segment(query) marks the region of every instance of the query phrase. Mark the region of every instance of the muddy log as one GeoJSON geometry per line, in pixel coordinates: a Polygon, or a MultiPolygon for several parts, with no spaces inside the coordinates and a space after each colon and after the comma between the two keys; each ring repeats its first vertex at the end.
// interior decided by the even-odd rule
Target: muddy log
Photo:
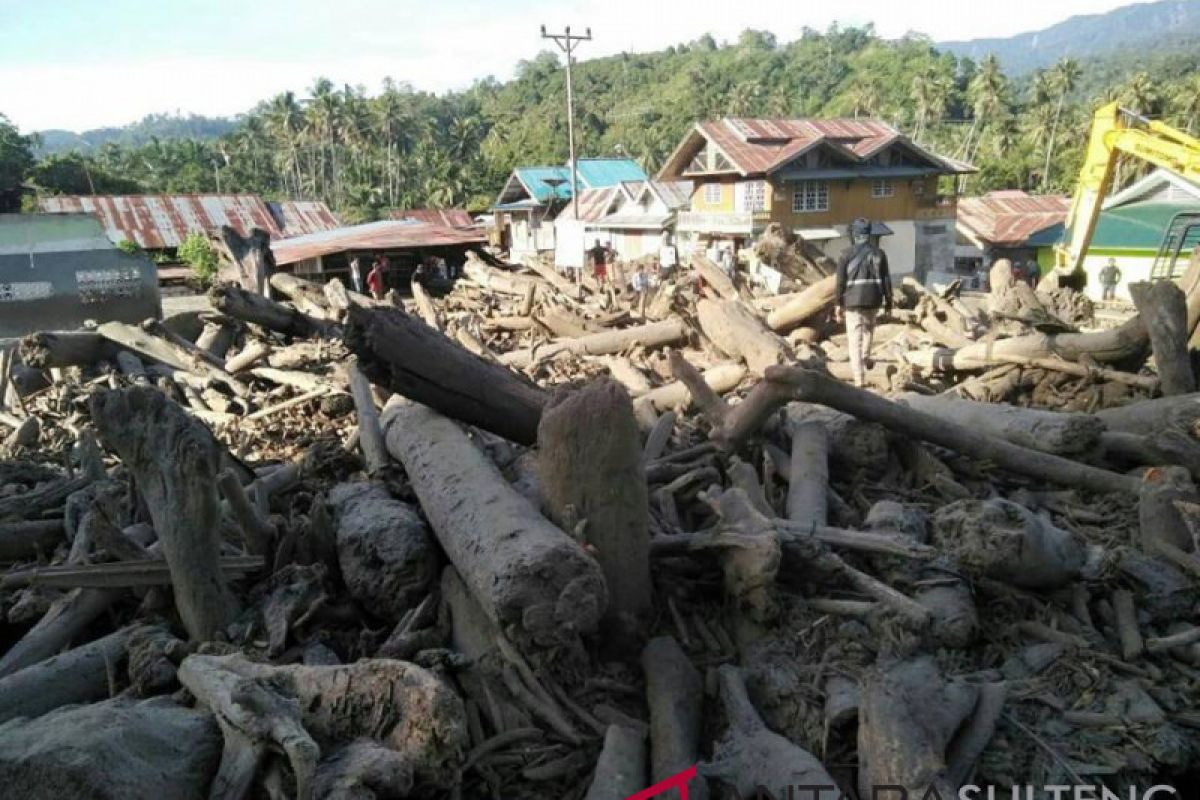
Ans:
{"type": "Polygon", "coordinates": [[[767,326],[778,332],[785,332],[800,325],[833,304],[836,298],[837,283],[835,274],[825,277],[796,294],[782,304],[770,311],[767,317],[767,326]]]}
{"type": "Polygon", "coordinates": [[[19,561],[34,557],[40,553],[50,555],[57,546],[65,542],[64,526],[62,520],[33,520],[7,523],[0,522],[0,563],[19,561]]]}
{"type": "Polygon", "coordinates": [[[552,520],[567,530],[578,520],[586,520],[585,540],[594,548],[608,588],[608,618],[619,635],[635,634],[650,609],[652,588],[650,579],[647,484],[642,471],[640,435],[629,397],[623,386],[608,377],[599,378],[580,390],[557,398],[545,409],[538,431],[538,476],[544,499],[552,520]]]}
{"type": "Polygon", "coordinates": [[[281,304],[261,295],[236,286],[224,285],[211,288],[207,297],[214,308],[227,315],[241,321],[258,325],[273,331],[300,338],[331,335],[336,333],[336,326],[308,315],[294,308],[281,304]]]}
{"type": "MultiPolygon", "coordinates": [[[[682,772],[698,762],[703,719],[704,691],[702,678],[675,640],[669,636],[652,639],[643,650],[641,661],[645,678],[650,730],[650,780],[656,784],[682,772]]],[[[708,800],[707,784],[700,782],[690,787],[692,800],[708,800]]]]}
{"type": "Polygon", "coordinates": [[[356,358],[352,358],[347,366],[347,377],[351,394],[354,402],[358,424],[358,441],[368,474],[373,474],[383,469],[389,460],[383,440],[378,411],[371,385],[360,369],[356,358]]]}
{"type": "Polygon", "coordinates": [[[367,309],[351,307],[346,335],[347,346],[358,356],[358,366],[373,383],[432,408],[445,415],[485,429],[521,444],[531,444],[536,440],[537,426],[548,397],[544,391],[510,370],[473,354],[422,322],[397,309],[367,309]]]}
{"type": "Polygon", "coordinates": [[[825,425],[818,421],[798,421],[791,425],[791,456],[789,486],[786,501],[786,516],[791,521],[808,528],[827,525],[828,521],[829,459],[829,436],[825,425]]]}
{"type": "Polygon", "coordinates": [[[0,723],[19,717],[36,717],[62,706],[88,702],[108,698],[110,690],[110,670],[115,669],[124,658],[129,640],[135,628],[126,628],[13,673],[0,680],[0,723]]]}
{"type": "Polygon", "coordinates": [[[525,275],[498,269],[488,265],[472,252],[468,252],[467,258],[462,269],[464,276],[478,283],[486,289],[499,293],[523,296],[530,286],[536,286],[542,283],[540,279],[525,275]]]}
{"type": "Polygon", "coordinates": [[[208,790],[221,750],[220,732],[210,713],[183,707],[166,697],[139,701],[123,697],[98,703],[61,708],[34,719],[16,718],[0,726],[0,793],[7,797],[29,800],[63,800],[82,797],[91,800],[129,800],[133,798],[196,800],[221,796],[208,790]]]}
{"type": "Polygon", "coordinates": [[[324,321],[334,321],[337,316],[337,310],[331,308],[322,285],[285,272],[278,272],[271,275],[269,281],[271,288],[286,296],[300,311],[316,319],[324,321]]]}
{"type": "Polygon", "coordinates": [[[230,264],[222,269],[224,279],[236,281],[242,289],[264,297],[267,293],[268,280],[275,269],[275,261],[270,245],[270,237],[268,233],[255,227],[247,238],[243,236],[231,226],[223,225],[220,229],[219,241],[230,264]]]}
{"type": "Polygon", "coordinates": [[[104,337],[93,331],[43,331],[29,334],[21,340],[19,348],[20,361],[27,366],[38,369],[71,366],[84,366],[115,357],[116,348],[104,337]]]}
{"type": "MultiPolygon", "coordinates": [[[[923,413],[838,381],[817,371],[801,368],[771,367],[742,403],[731,407],[718,400],[701,407],[713,428],[712,436],[726,447],[734,448],[758,430],[786,401],[797,400],[825,405],[864,420],[875,422],[910,437],[942,446],[976,459],[988,460],[1007,470],[1053,483],[1093,491],[1137,493],[1140,479],[1081,464],[1058,456],[1018,446],[983,432],[923,413]]],[[[679,377],[692,373],[691,382],[698,380],[696,370],[681,359],[673,360],[672,365],[679,377]]]]}
{"type": "Polygon", "coordinates": [[[389,453],[403,464],[424,512],[448,556],[489,617],[503,629],[542,642],[572,641],[577,635],[593,632],[608,606],[608,595],[601,568],[576,541],[545,519],[531,503],[515,491],[497,469],[456,424],[426,407],[392,398],[384,412],[384,430],[389,453]]]}
{"type": "Polygon", "coordinates": [[[1087,452],[1096,446],[1104,429],[1104,423],[1091,414],[1050,411],[913,393],[907,393],[898,398],[911,408],[932,416],[1003,439],[1016,445],[1059,455],[1076,455],[1087,452]]]}
{"type": "Polygon", "coordinates": [[[132,475],[149,511],[171,572],[176,607],[191,638],[201,641],[212,640],[232,620],[236,607],[219,566],[220,546],[220,505],[217,492],[217,477],[220,461],[220,448],[209,429],[158,391],[144,386],[95,394],[91,396],[90,414],[102,443],[117,453],[132,475]]]}
{"type": "Polygon", "coordinates": [[[737,300],[739,296],[733,280],[715,263],[703,255],[697,253],[692,256],[692,264],[707,285],[713,289],[719,297],[725,300],[737,300]]]}
{"type": "Polygon", "coordinates": [[[587,355],[605,355],[615,353],[637,345],[649,348],[680,342],[687,338],[689,331],[687,324],[681,319],[673,318],[667,320],[616,330],[608,330],[572,339],[556,341],[540,347],[512,351],[500,357],[500,362],[519,368],[528,367],[538,360],[550,359],[562,354],[587,355]]]}
{"type": "MultiPolygon", "coordinates": [[[[656,388],[636,397],[635,406],[649,405],[656,411],[664,411],[680,407],[687,408],[693,401],[692,395],[684,383],[678,380],[656,388]]],[[[704,382],[714,393],[723,394],[736,388],[747,375],[747,368],[740,364],[721,364],[704,371],[702,376],[704,382]]]]}
{"type": "Polygon", "coordinates": [[[1171,281],[1159,281],[1151,283],[1132,284],[1130,289],[1140,317],[1149,333],[1155,364],[1161,380],[1162,392],[1166,397],[1196,392],[1196,381],[1192,370],[1188,344],[1189,335],[1187,302],[1183,292],[1177,284],[1171,281]]]}
{"type": "Polygon", "coordinates": [[[702,299],[698,305],[697,313],[699,324],[705,335],[720,350],[731,357],[743,359],[752,372],[761,376],[767,367],[778,364],[787,364],[791,359],[790,348],[782,338],[768,329],[758,317],[741,300],[716,300],[702,299]]]}

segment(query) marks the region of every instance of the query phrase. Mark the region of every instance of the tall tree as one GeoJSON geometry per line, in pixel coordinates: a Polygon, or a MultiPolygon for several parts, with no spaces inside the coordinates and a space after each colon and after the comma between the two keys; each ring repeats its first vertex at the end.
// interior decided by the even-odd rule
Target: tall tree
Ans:
{"type": "Polygon", "coordinates": [[[1082,73],[1079,63],[1072,58],[1064,58],[1057,63],[1050,73],[1051,86],[1056,96],[1056,106],[1046,151],[1045,165],[1043,170],[1041,188],[1045,191],[1050,179],[1050,167],[1053,159],[1057,138],[1058,130],[1065,102],[1068,96],[1075,91],[1082,73]]]}

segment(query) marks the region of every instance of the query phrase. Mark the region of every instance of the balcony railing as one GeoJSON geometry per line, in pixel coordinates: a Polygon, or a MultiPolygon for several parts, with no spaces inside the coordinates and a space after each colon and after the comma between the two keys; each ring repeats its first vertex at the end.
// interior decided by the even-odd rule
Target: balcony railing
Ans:
{"type": "Polygon", "coordinates": [[[677,215],[677,230],[711,233],[751,234],[764,228],[769,221],[769,213],[765,211],[755,212],[729,212],[721,213],[684,211],[677,215]]]}

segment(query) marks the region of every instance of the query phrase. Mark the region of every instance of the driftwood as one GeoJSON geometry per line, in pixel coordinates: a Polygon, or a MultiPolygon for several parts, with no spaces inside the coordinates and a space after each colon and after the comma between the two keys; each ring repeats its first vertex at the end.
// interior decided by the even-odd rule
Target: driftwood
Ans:
{"type": "Polygon", "coordinates": [[[19,717],[36,717],[62,706],[104,699],[109,696],[111,671],[123,660],[133,628],[126,628],[10,674],[0,680],[0,723],[19,717]]]}
{"type": "Polygon", "coordinates": [[[569,530],[575,520],[585,520],[584,537],[595,552],[608,588],[608,616],[617,627],[631,633],[639,627],[651,607],[647,488],[641,469],[641,443],[630,400],[623,387],[609,378],[600,378],[582,389],[551,403],[543,414],[538,433],[538,461],[540,486],[552,519],[569,530]]]}
{"type": "Polygon", "coordinates": [[[908,393],[900,398],[906,405],[925,414],[991,435],[1023,447],[1060,455],[1076,455],[1085,453],[1096,446],[1104,429],[1104,423],[1091,414],[1054,412],[944,397],[908,393]]]}
{"type": "Polygon", "coordinates": [[[133,475],[149,510],[172,574],[175,602],[189,635],[198,640],[212,639],[230,621],[237,607],[227,589],[219,566],[220,542],[218,536],[219,507],[216,484],[220,450],[208,429],[158,392],[148,388],[133,388],[94,395],[91,400],[91,417],[104,444],[116,452],[133,475]]]}
{"type": "Polygon", "coordinates": [[[797,327],[831,306],[835,302],[837,285],[836,276],[831,275],[821,279],[770,311],[767,317],[767,326],[778,332],[783,332],[797,327]]]}
{"type": "Polygon", "coordinates": [[[209,299],[215,309],[230,317],[291,336],[303,337],[332,335],[336,333],[336,326],[308,315],[294,308],[281,304],[253,291],[230,285],[220,285],[209,290],[209,299]]]}
{"type": "MultiPolygon", "coordinates": [[[[647,704],[650,716],[650,779],[656,784],[684,771],[698,762],[703,716],[703,685],[699,674],[672,637],[660,637],[651,640],[642,652],[641,660],[646,679],[647,704]]],[[[691,800],[708,800],[707,785],[700,783],[689,786],[691,800]]]]}
{"type": "Polygon", "coordinates": [[[703,299],[698,303],[698,321],[705,335],[720,350],[731,357],[743,359],[753,374],[761,375],[767,367],[791,362],[792,357],[790,349],[785,341],[766,327],[745,304],[737,300],[718,301],[703,299]]]}
{"type": "Polygon", "coordinates": [[[706,388],[695,369],[679,358],[672,361],[676,376],[688,384],[694,395],[707,395],[708,399],[700,404],[713,429],[714,438],[728,446],[734,446],[758,430],[769,416],[791,399],[819,403],[877,423],[914,438],[940,445],[978,459],[986,459],[1015,472],[1066,486],[1077,486],[1084,489],[1137,493],[1139,480],[1018,446],[978,431],[907,408],[809,369],[778,367],[768,369],[766,376],[736,408],[730,409],[706,388]]]}
{"type": "MultiPolygon", "coordinates": [[[[673,381],[636,397],[634,406],[650,406],[656,411],[664,411],[677,408],[687,409],[693,402],[693,398],[685,383],[681,381],[673,381]]],[[[736,388],[746,377],[747,369],[739,364],[722,364],[704,371],[702,376],[705,383],[715,394],[723,394],[736,388]]]]}
{"type": "Polygon", "coordinates": [[[370,384],[359,368],[356,359],[352,359],[347,366],[347,376],[350,390],[354,401],[358,423],[358,441],[368,473],[373,474],[383,469],[389,461],[381,430],[378,411],[370,384]]]}
{"type": "Polygon", "coordinates": [[[646,762],[645,749],[645,734],[641,731],[618,725],[610,725],[606,731],[603,747],[598,760],[592,782],[584,800],[625,800],[645,787],[646,762]]]}
{"type": "Polygon", "coordinates": [[[389,452],[403,464],[423,509],[448,556],[490,618],[504,630],[543,641],[567,641],[594,630],[609,603],[601,568],[578,544],[544,518],[526,499],[517,493],[456,425],[426,407],[392,400],[384,411],[384,430],[389,452]]]}
{"type": "Polygon", "coordinates": [[[706,285],[712,288],[720,298],[727,300],[737,300],[739,296],[733,280],[715,263],[702,254],[697,253],[692,255],[691,264],[703,279],[706,285]]]}
{"type": "Polygon", "coordinates": [[[270,235],[265,231],[255,227],[248,236],[243,236],[231,226],[223,225],[220,229],[219,241],[223,246],[225,254],[233,270],[226,270],[226,277],[236,281],[242,289],[264,297],[267,292],[267,282],[276,267],[270,245],[270,235]]]}
{"type": "Polygon", "coordinates": [[[1163,395],[1174,396],[1196,391],[1196,381],[1192,370],[1188,344],[1189,335],[1187,299],[1178,285],[1170,281],[1160,281],[1148,284],[1135,284],[1130,287],[1139,314],[1149,334],[1157,370],[1161,378],[1163,395]]]}
{"type": "Polygon", "coordinates": [[[39,332],[30,334],[21,340],[19,352],[21,360],[27,366],[41,369],[92,364],[114,355],[114,347],[106,338],[93,331],[61,331],[59,332],[39,332]]]}
{"type": "Polygon", "coordinates": [[[50,554],[57,546],[65,541],[63,524],[61,520],[34,520],[0,524],[0,563],[24,560],[41,553],[50,554]]]}
{"type": "Polygon", "coordinates": [[[545,392],[511,371],[472,354],[433,329],[396,309],[368,309],[351,308],[346,338],[348,347],[358,355],[358,366],[373,383],[435,409],[443,414],[486,429],[519,443],[529,444],[535,441],[538,422],[547,399],[545,392]]]}
{"type": "Polygon", "coordinates": [[[499,357],[502,363],[519,368],[525,368],[540,360],[547,360],[564,354],[585,355],[604,355],[618,352],[633,346],[655,347],[684,341],[690,330],[682,320],[674,318],[666,320],[617,330],[609,330],[571,339],[559,340],[540,347],[509,352],[499,357]]]}
{"type": "Polygon", "coordinates": [[[818,422],[808,421],[791,425],[792,444],[789,485],[786,503],[786,516],[791,521],[805,527],[824,526],[828,523],[828,509],[827,500],[829,473],[829,437],[825,426],[818,422]]]}

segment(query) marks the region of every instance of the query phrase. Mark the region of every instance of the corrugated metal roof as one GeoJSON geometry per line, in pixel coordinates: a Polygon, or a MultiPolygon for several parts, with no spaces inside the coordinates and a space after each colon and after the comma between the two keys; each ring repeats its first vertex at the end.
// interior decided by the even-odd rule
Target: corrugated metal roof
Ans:
{"type": "MultiPolygon", "coordinates": [[[[633,159],[623,158],[580,158],[577,163],[578,179],[589,188],[596,188],[613,186],[626,181],[644,181],[648,177],[640,166],[633,159]]],[[[569,182],[569,167],[566,168],[569,182]]]]}
{"type": "Polygon", "coordinates": [[[146,249],[174,248],[180,245],[190,232],[198,232],[208,235],[216,232],[223,225],[229,225],[243,235],[248,235],[253,228],[263,229],[274,239],[282,234],[266,204],[258,196],[245,194],[189,194],[185,195],[64,196],[39,198],[39,210],[48,213],[90,213],[97,217],[111,241],[129,240],[146,249]]]}
{"type": "Polygon", "coordinates": [[[569,199],[571,195],[571,178],[569,169],[565,167],[520,167],[515,170],[516,176],[531,197],[540,203],[545,203],[553,199],[569,199]]]}
{"type": "Polygon", "coordinates": [[[661,174],[668,177],[682,174],[691,155],[703,141],[708,140],[727,158],[736,171],[746,176],[771,173],[815,146],[830,147],[851,163],[865,162],[890,145],[897,145],[928,161],[940,171],[948,173],[974,171],[970,164],[940,156],[913,143],[887,123],[872,119],[765,119],[725,118],[698,123],[672,155],[661,174]]]}
{"type": "MultiPolygon", "coordinates": [[[[585,222],[595,221],[607,214],[618,187],[613,187],[586,189],[581,190],[578,201],[579,219],[585,222]]],[[[559,214],[556,219],[575,220],[575,203],[568,202],[564,209],[559,214]]]]}
{"type": "Polygon", "coordinates": [[[386,220],[335,229],[273,242],[271,246],[276,264],[285,265],[333,253],[354,250],[394,250],[425,247],[456,246],[478,244],[486,240],[482,232],[460,230],[409,220],[386,220]]]}
{"type": "Polygon", "coordinates": [[[995,246],[1021,246],[1035,233],[1064,222],[1072,202],[1069,197],[1053,195],[1034,196],[1021,191],[1010,190],[990,193],[981,197],[960,198],[957,209],[958,223],[974,238],[995,246]]]}
{"type": "Polygon", "coordinates": [[[476,224],[470,213],[464,209],[458,208],[420,208],[422,209],[392,210],[388,212],[389,219],[401,220],[410,219],[431,224],[454,228],[474,228],[476,224]]]}
{"type": "Polygon", "coordinates": [[[306,201],[287,200],[289,201],[269,202],[267,206],[282,234],[286,238],[341,227],[342,223],[322,201],[306,201]]]}
{"type": "Polygon", "coordinates": [[[652,181],[650,183],[653,189],[663,200],[667,207],[673,211],[690,207],[691,196],[693,191],[693,181],[652,181]]]}

